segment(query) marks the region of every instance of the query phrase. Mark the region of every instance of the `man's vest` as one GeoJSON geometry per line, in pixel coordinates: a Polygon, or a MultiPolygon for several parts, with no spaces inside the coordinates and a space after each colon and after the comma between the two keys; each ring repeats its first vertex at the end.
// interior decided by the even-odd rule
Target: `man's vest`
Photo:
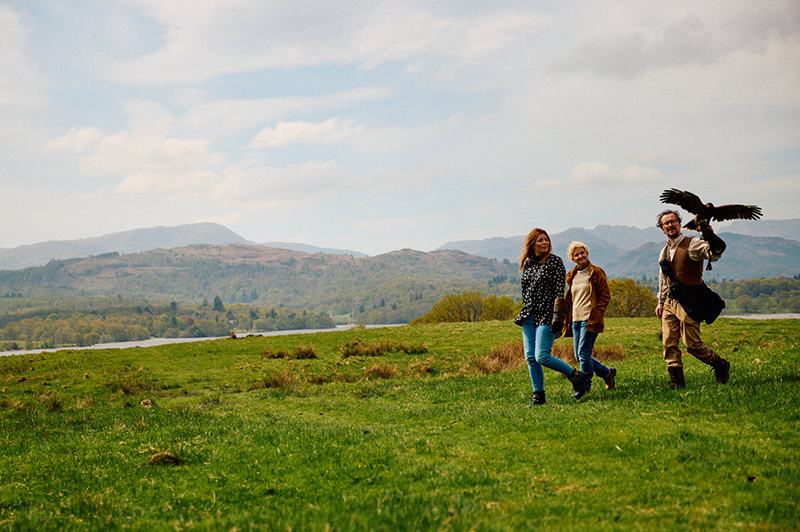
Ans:
{"type": "Polygon", "coordinates": [[[678,246],[670,263],[677,279],[681,284],[694,286],[702,284],[703,261],[695,261],[690,258],[688,250],[691,240],[695,237],[685,237],[678,246]]]}

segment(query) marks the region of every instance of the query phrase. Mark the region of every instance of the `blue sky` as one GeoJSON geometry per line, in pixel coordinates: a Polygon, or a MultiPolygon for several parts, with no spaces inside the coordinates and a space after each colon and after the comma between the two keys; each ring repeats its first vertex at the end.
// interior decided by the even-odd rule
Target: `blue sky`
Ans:
{"type": "Polygon", "coordinates": [[[429,251],[448,241],[519,235],[538,225],[552,231],[608,224],[648,227],[662,206],[657,199],[663,188],[685,188],[714,203],[756,203],[769,219],[800,218],[800,6],[795,0],[517,2],[427,1],[70,0],[0,1],[0,236],[0,247],[9,248],[42,241],[83,238],[136,228],[210,221],[223,224],[249,240],[298,242],[376,254],[403,248],[429,251]]]}

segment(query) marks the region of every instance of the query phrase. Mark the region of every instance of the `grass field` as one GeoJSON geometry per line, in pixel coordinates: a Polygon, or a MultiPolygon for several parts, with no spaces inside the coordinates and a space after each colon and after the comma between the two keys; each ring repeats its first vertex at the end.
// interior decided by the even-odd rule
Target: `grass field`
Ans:
{"type": "MultiPolygon", "coordinates": [[[[800,320],[755,321],[722,318],[703,332],[705,340],[732,363],[730,383],[716,386],[711,368],[685,355],[687,389],[669,391],[655,318],[610,319],[596,346],[618,370],[617,387],[609,392],[597,381],[590,396],[576,403],[567,380],[551,370],[544,370],[548,404],[529,409],[530,381],[519,357],[522,330],[509,321],[352,330],[299,336],[255,337],[121,350],[71,351],[0,358],[0,530],[419,530],[638,529],[797,530],[800,518],[800,320]]],[[[565,350],[570,340],[556,341],[565,350]]]]}

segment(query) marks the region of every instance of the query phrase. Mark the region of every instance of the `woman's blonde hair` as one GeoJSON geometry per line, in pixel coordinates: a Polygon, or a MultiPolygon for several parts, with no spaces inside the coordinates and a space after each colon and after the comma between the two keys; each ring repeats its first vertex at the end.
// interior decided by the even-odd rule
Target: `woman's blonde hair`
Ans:
{"type": "Polygon", "coordinates": [[[590,251],[589,247],[585,243],[578,241],[572,241],[569,245],[567,251],[567,256],[571,261],[573,258],[573,252],[578,248],[584,248],[588,257],[590,251]]]}
{"type": "Polygon", "coordinates": [[[549,244],[549,248],[542,260],[543,263],[548,258],[552,252],[552,243],[550,237],[544,229],[539,228],[535,228],[527,235],[525,246],[524,246],[522,255],[519,257],[520,261],[520,270],[522,270],[527,259],[535,255],[534,245],[539,236],[543,234],[548,237],[549,244]]]}

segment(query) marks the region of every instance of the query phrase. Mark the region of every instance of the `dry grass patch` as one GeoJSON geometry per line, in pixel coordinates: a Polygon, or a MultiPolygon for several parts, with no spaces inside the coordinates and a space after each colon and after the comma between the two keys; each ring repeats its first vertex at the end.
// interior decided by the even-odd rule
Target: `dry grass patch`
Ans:
{"type": "Polygon", "coordinates": [[[487,354],[480,357],[476,357],[471,360],[472,365],[483,373],[497,373],[522,367],[525,363],[525,356],[522,342],[518,341],[511,341],[493,349],[487,354]]]}
{"type": "Polygon", "coordinates": [[[365,374],[368,381],[370,378],[387,379],[393,378],[397,376],[399,372],[394,366],[383,364],[375,364],[365,369],[365,374]]]}
{"type": "Polygon", "coordinates": [[[251,386],[250,390],[269,388],[286,390],[290,390],[296,388],[300,381],[299,377],[295,374],[288,370],[286,371],[270,373],[264,376],[261,380],[257,381],[251,386]]]}
{"type": "Polygon", "coordinates": [[[408,366],[408,371],[411,376],[417,375],[431,375],[437,373],[438,371],[435,366],[433,358],[429,357],[424,360],[414,362],[408,366]]]}
{"type": "Polygon", "coordinates": [[[269,348],[262,351],[261,358],[264,359],[318,359],[314,345],[298,345],[293,352],[291,352],[282,349],[275,351],[269,348]]]}
{"type": "Polygon", "coordinates": [[[155,453],[150,456],[146,464],[147,466],[172,465],[177,465],[181,462],[179,458],[169,451],[155,453]]]}
{"type": "Polygon", "coordinates": [[[371,356],[369,357],[382,356],[391,352],[402,352],[408,354],[418,354],[427,353],[427,347],[421,344],[411,344],[404,342],[396,342],[385,340],[368,344],[363,343],[359,338],[355,338],[339,348],[342,357],[371,356]]]}
{"type": "Polygon", "coordinates": [[[280,350],[274,351],[268,347],[262,352],[261,357],[263,359],[287,359],[291,357],[291,353],[286,350],[280,350]]]}

